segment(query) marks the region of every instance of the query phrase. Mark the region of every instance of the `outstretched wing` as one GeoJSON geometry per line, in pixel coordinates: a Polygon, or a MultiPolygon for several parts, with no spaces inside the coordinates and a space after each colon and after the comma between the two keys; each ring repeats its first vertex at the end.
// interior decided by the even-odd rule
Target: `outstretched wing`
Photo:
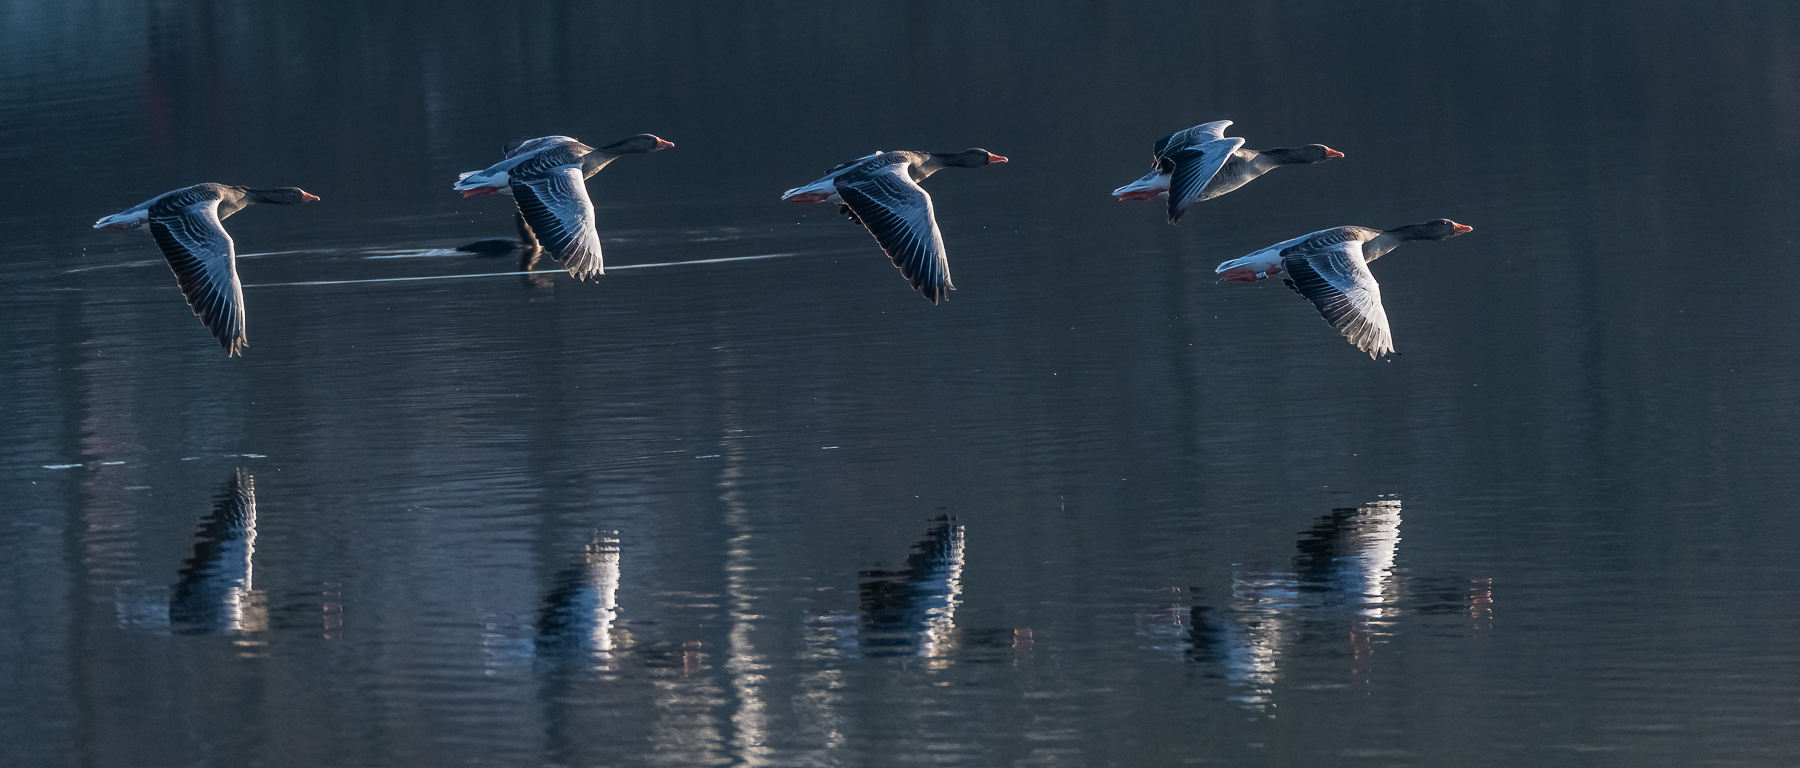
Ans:
{"type": "Polygon", "coordinates": [[[520,138],[507,143],[503,148],[503,157],[510,158],[520,155],[527,155],[542,148],[559,144],[579,144],[578,140],[566,136],[555,135],[546,137],[530,138],[520,138]]]}
{"type": "Polygon", "coordinates": [[[882,151],[879,150],[869,155],[837,165],[827,171],[827,178],[833,178],[852,167],[872,159],[882,154],[882,151]]]}
{"type": "Polygon", "coordinates": [[[149,220],[151,232],[176,276],[180,289],[193,311],[230,355],[238,355],[247,344],[244,307],[241,286],[235,267],[234,243],[223,227],[217,214],[220,198],[197,189],[168,195],[151,206],[149,220]]]}
{"type": "Polygon", "coordinates": [[[843,202],[871,233],[882,249],[914,287],[935,304],[953,290],[945,248],[936,222],[930,196],[910,178],[906,161],[859,169],[839,176],[834,185],[843,202]]]}
{"type": "Polygon", "coordinates": [[[1177,132],[1157,142],[1154,148],[1154,155],[1160,158],[1168,152],[1224,139],[1224,130],[1234,122],[1230,120],[1221,120],[1203,124],[1177,132]]]}
{"type": "Polygon", "coordinates": [[[1369,270],[1362,254],[1362,240],[1339,230],[1326,230],[1282,252],[1282,264],[1287,273],[1286,280],[1289,286],[1313,303],[1324,318],[1354,345],[1374,358],[1394,352],[1389,324],[1381,300],[1379,286],[1369,270]]]}
{"type": "Polygon", "coordinates": [[[557,259],[564,262],[571,275],[582,280],[604,273],[600,241],[595,226],[595,213],[587,192],[579,163],[555,166],[529,175],[512,174],[509,182],[519,211],[544,247],[557,259]]]}
{"type": "MultiPolygon", "coordinates": [[[[1172,149],[1164,157],[1174,165],[1170,183],[1168,202],[1168,219],[1171,224],[1176,223],[1189,205],[1199,200],[1207,184],[1213,180],[1223,166],[1244,143],[1243,138],[1222,138],[1194,146],[1172,149]]],[[[1218,121],[1226,125],[1230,121],[1218,121]]]]}

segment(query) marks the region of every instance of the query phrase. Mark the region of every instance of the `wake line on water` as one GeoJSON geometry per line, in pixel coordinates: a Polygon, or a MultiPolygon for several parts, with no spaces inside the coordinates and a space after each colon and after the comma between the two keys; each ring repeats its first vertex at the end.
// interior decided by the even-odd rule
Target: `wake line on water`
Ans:
{"type": "MultiPolygon", "coordinates": [[[[412,281],[439,280],[541,274],[568,273],[565,269],[518,271],[431,276],[383,278],[349,280],[309,281],[242,285],[245,288],[334,285],[412,281]]],[[[780,253],[748,256],[672,262],[636,264],[607,267],[608,271],[711,264],[791,257],[800,255],[796,253],[780,253]]]]}
{"type": "MultiPolygon", "coordinates": [[[[146,266],[166,263],[166,259],[157,258],[126,262],[81,267],[64,270],[61,274],[72,274],[97,270],[146,266]]],[[[303,249],[297,250],[237,254],[236,259],[247,259],[265,256],[328,251],[333,249],[303,249]]]]}

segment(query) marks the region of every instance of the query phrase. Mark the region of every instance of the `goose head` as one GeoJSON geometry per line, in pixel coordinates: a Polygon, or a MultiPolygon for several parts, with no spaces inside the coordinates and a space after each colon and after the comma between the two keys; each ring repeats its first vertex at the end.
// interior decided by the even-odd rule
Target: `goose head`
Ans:
{"type": "Polygon", "coordinates": [[[1261,151],[1260,154],[1270,157],[1283,164],[1310,164],[1322,162],[1326,160],[1345,157],[1344,153],[1319,144],[1310,144],[1297,147],[1284,147],[1261,151]]]}
{"type": "Polygon", "coordinates": [[[1455,222],[1448,219],[1440,218],[1429,221],[1388,230],[1385,234],[1390,234],[1403,241],[1424,240],[1443,240],[1473,231],[1473,227],[1455,222]]]}
{"type": "Polygon", "coordinates": [[[651,134],[640,134],[601,148],[598,151],[608,154],[615,155],[649,153],[672,147],[675,144],[651,134]]]}
{"type": "Polygon", "coordinates": [[[971,148],[960,152],[952,153],[932,153],[932,158],[937,161],[938,165],[945,167],[977,167],[992,164],[1008,162],[1008,158],[991,153],[984,149],[976,148],[971,148]]]}
{"type": "Polygon", "coordinates": [[[246,194],[253,202],[282,205],[295,205],[317,201],[321,199],[297,187],[285,187],[272,189],[245,189],[246,194]]]}

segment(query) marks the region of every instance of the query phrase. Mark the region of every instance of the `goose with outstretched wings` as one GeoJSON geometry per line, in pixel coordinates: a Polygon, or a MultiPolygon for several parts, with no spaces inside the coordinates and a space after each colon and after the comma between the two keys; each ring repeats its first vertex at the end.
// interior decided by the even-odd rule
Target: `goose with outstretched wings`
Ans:
{"type": "MultiPolygon", "coordinates": [[[[584,182],[619,156],[655,152],[675,145],[651,134],[642,134],[596,149],[568,136],[551,136],[514,141],[504,146],[505,159],[485,170],[462,173],[453,188],[468,197],[504,192],[515,197],[521,239],[515,246],[533,251],[540,246],[565,265],[572,276],[582,280],[605,273],[593,206],[584,182]]],[[[481,241],[486,250],[503,241],[481,241]]]]}
{"type": "Polygon", "coordinates": [[[973,167],[1008,162],[1006,158],[978,148],[956,153],[933,153],[910,151],[879,152],[833,168],[825,177],[806,186],[788,190],[782,200],[799,203],[837,202],[847,218],[868,230],[909,283],[935,305],[953,289],[947,255],[931,198],[918,183],[945,167],[973,167]]]}
{"type": "Polygon", "coordinates": [[[1279,275],[1290,288],[1311,302],[1324,318],[1357,348],[1375,358],[1394,352],[1391,330],[1378,285],[1367,265],[1404,242],[1419,240],[1443,240],[1472,231],[1472,227],[1443,218],[1384,231],[1353,226],[1331,228],[1289,240],[1217,266],[1222,282],[1254,282],[1279,275]]]}
{"type": "Polygon", "coordinates": [[[148,230],[165,256],[190,307],[230,356],[239,355],[247,344],[242,287],[236,271],[235,245],[221,222],[254,202],[291,206],[320,199],[295,187],[259,189],[210,183],[204,183],[167,192],[117,215],[101,218],[94,227],[136,231],[148,230]]]}
{"type": "Polygon", "coordinates": [[[1280,165],[1309,164],[1345,156],[1342,152],[1317,144],[1257,151],[1244,148],[1245,139],[1225,136],[1224,131],[1233,121],[1220,119],[1168,135],[1154,144],[1152,170],[1142,178],[1111,193],[1120,200],[1146,200],[1167,196],[1168,223],[1175,224],[1192,204],[1215,198],[1239,188],[1280,165]]]}

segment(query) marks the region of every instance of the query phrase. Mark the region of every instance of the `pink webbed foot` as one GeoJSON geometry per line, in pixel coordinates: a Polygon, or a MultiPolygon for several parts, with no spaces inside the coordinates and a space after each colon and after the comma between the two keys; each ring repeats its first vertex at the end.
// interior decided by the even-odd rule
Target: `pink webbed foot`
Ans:
{"type": "Polygon", "coordinates": [[[492,194],[498,191],[498,187],[481,187],[473,189],[463,191],[463,198],[492,194]]]}
{"type": "Polygon", "coordinates": [[[813,193],[802,193],[786,198],[787,202],[799,204],[824,202],[830,198],[830,194],[819,192],[813,193]]]}
{"type": "Polygon", "coordinates": [[[1280,274],[1283,269],[1278,266],[1273,266],[1264,271],[1260,271],[1247,267],[1241,267],[1225,271],[1220,278],[1220,282],[1240,282],[1253,283],[1280,274]]]}

